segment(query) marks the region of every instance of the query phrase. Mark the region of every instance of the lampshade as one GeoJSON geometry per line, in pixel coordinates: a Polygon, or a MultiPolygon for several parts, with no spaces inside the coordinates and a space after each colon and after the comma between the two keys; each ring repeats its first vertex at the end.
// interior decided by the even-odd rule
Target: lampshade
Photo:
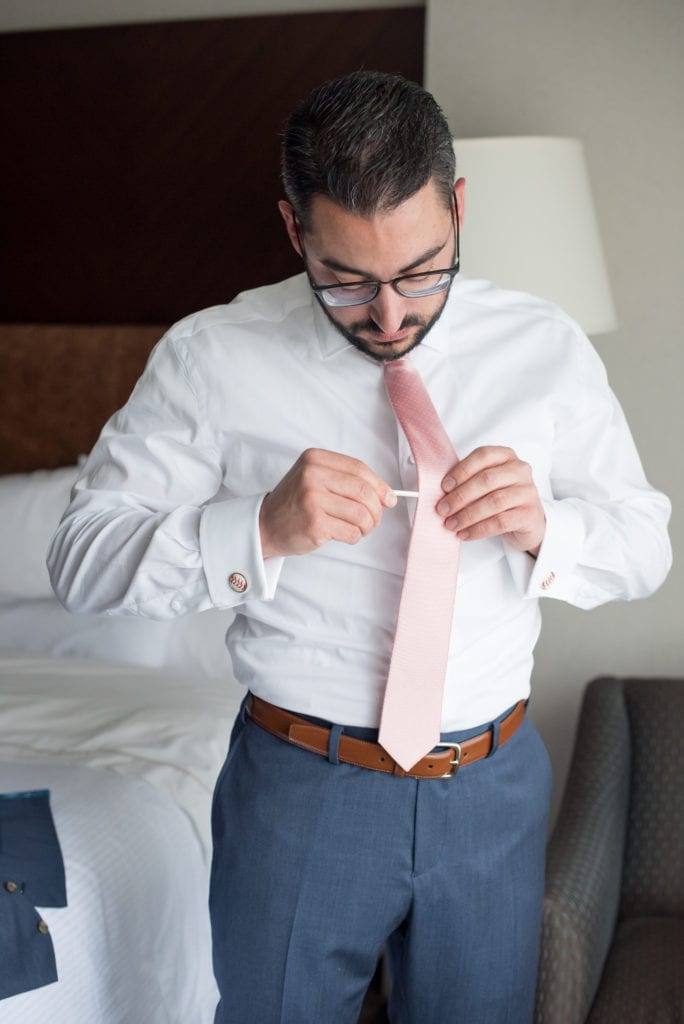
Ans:
{"type": "Polygon", "coordinates": [[[582,146],[578,140],[546,137],[504,137],[455,140],[457,177],[466,177],[465,215],[461,236],[461,268],[466,275],[488,279],[504,287],[525,291],[554,302],[567,311],[589,335],[615,330],[617,323],[600,240],[582,146]]]}

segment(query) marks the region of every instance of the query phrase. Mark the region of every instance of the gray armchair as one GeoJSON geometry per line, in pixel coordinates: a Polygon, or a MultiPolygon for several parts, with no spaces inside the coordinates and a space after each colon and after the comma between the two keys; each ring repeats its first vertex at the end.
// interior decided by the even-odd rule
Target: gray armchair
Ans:
{"type": "Polygon", "coordinates": [[[602,678],[594,680],[585,691],[569,776],[558,820],[549,843],[541,954],[534,1024],[684,1024],[684,679],[626,679],[602,678]]]}

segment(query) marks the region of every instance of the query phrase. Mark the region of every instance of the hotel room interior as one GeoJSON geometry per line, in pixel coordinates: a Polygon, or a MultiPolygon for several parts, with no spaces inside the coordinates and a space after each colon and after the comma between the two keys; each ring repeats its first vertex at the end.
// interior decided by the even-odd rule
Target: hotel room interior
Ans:
{"type": "MultiPolygon", "coordinates": [[[[682,570],[677,557],[683,530],[682,409],[684,295],[683,210],[684,10],[679,0],[544,1],[291,0],[4,0],[0,5],[0,99],[3,165],[0,294],[0,794],[48,792],[66,879],[66,900],[31,901],[30,911],[54,949],[58,981],[0,991],[2,1024],[211,1024],[215,1002],[207,910],[210,796],[243,691],[232,678],[223,639],[231,614],[216,610],[172,623],[68,615],[53,598],[43,559],[82,459],[111,413],[124,403],[163,329],[189,312],[229,300],[241,290],[300,272],[277,213],[279,132],[292,105],[318,82],[361,67],[399,72],[432,90],[459,139],[573,139],[581,142],[614,317],[590,333],[630,423],[648,478],[671,497],[674,568],[661,590],[646,602],[607,605],[588,613],[545,599],[529,712],[548,746],[555,772],[536,1024],[662,1024],[684,1020],[684,894],[682,570]]],[[[10,816],[0,816],[0,893],[4,901],[32,894],[31,870],[41,861],[10,816]]],[[[382,1024],[387,980],[380,964],[363,1011],[365,1024],[382,1024]]]]}

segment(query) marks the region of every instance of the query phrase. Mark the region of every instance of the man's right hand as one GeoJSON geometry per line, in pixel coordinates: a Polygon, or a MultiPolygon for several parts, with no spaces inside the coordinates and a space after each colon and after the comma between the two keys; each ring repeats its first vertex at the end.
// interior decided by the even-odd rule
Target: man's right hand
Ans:
{"type": "Polygon", "coordinates": [[[307,553],[332,540],[355,544],[379,524],[384,508],[395,507],[397,500],[390,487],[363,462],[348,456],[322,449],[306,449],[262,504],[259,523],[263,558],[307,553]]]}

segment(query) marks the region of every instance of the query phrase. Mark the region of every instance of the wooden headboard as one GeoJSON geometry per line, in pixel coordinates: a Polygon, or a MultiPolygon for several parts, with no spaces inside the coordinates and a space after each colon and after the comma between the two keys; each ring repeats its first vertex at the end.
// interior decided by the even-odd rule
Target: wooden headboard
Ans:
{"type": "Polygon", "coordinates": [[[299,261],[286,243],[276,203],[282,194],[279,178],[279,134],[293,105],[322,80],[362,67],[399,72],[421,81],[424,13],[421,8],[384,9],[343,13],[303,14],[0,34],[0,122],[4,150],[3,191],[10,200],[3,211],[0,247],[0,322],[159,324],[173,321],[194,310],[230,299],[243,289],[298,273],[299,261]]]}
{"type": "Polygon", "coordinates": [[[0,365],[2,369],[2,410],[0,414],[0,473],[13,473],[74,464],[80,454],[87,453],[95,442],[102,426],[112,413],[124,404],[144,367],[149,352],[164,331],[163,327],[148,326],[76,325],[0,325],[0,365]]]}
{"type": "Polygon", "coordinates": [[[279,133],[292,106],[315,85],[339,74],[364,67],[393,71],[422,82],[424,9],[416,7],[0,34],[0,126],[3,143],[3,207],[0,246],[0,474],[68,464],[91,447],[105,419],[124,402],[164,326],[197,309],[231,300],[239,291],[300,272],[300,264],[287,242],[276,206],[279,197],[279,133]]]}

